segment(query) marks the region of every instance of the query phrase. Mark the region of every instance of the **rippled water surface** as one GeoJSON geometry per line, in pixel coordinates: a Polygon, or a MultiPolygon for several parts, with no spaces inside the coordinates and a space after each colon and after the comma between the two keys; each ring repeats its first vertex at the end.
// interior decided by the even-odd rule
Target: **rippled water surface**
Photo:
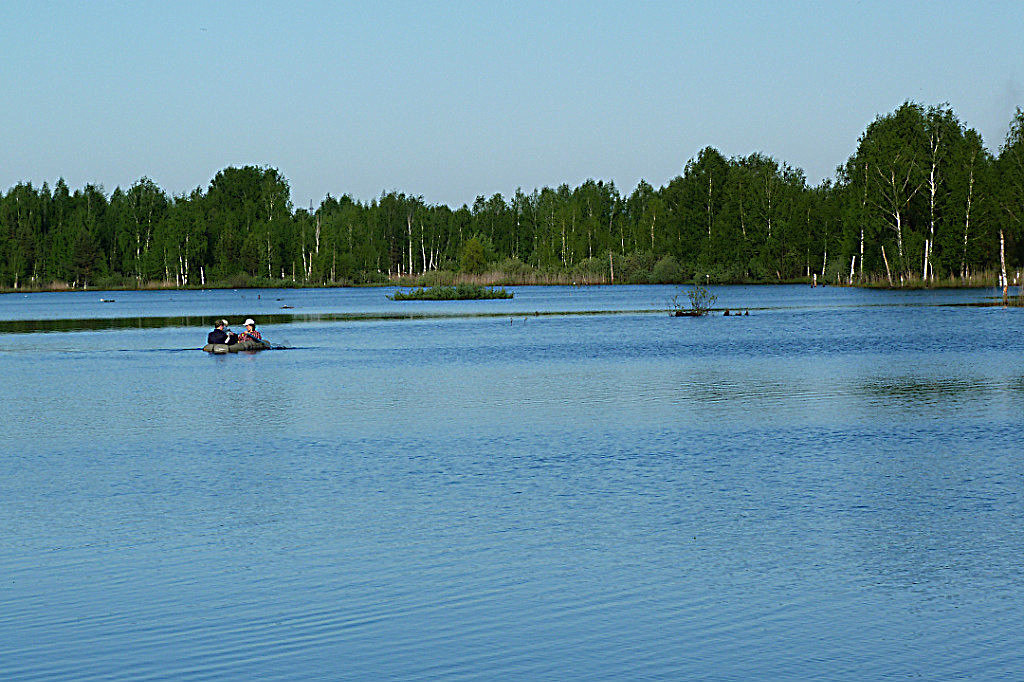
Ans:
{"type": "Polygon", "coordinates": [[[516,288],[513,301],[393,303],[380,288],[355,290],[68,293],[0,296],[0,679],[735,679],[1016,679],[1024,668],[1024,310],[962,305],[986,300],[986,291],[883,292],[801,287],[720,287],[718,305],[750,314],[673,319],[664,313],[673,287],[516,288]],[[290,349],[217,357],[198,351],[214,316],[260,319],[265,337],[290,349]]]}

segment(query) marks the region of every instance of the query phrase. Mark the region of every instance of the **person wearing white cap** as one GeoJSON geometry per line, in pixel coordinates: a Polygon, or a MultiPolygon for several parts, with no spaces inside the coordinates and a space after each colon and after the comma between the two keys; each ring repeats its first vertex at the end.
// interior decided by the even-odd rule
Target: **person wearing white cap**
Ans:
{"type": "Polygon", "coordinates": [[[261,341],[262,337],[259,331],[256,330],[256,322],[251,318],[247,318],[244,323],[245,331],[241,332],[238,337],[238,342],[240,343],[246,340],[261,341]]]}

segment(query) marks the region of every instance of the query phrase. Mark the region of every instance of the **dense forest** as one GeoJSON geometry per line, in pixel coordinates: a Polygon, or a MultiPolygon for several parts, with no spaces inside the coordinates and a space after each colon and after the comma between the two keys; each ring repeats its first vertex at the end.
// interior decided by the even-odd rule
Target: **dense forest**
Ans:
{"type": "Polygon", "coordinates": [[[949,107],[906,103],[868,125],[851,157],[838,167],[835,179],[810,187],[802,171],[763,154],[726,158],[710,146],[686,163],[681,174],[659,189],[643,181],[627,196],[602,180],[475,199],[473,206],[428,205],[420,197],[391,191],[368,203],[329,195],[314,209],[293,208],[288,181],[277,169],[250,166],[220,170],[207,189],[171,197],[147,177],[107,195],[101,185],[71,191],[63,180],[37,187],[22,182],[0,195],[0,288],[196,286],[283,286],[387,282],[432,284],[466,280],[515,283],[574,282],[771,282],[807,279],[847,284],[924,285],[955,282],[978,283],[1015,282],[1024,259],[1024,110],[1018,109],[997,155],[987,151],[979,134],[961,122],[949,107]]]}

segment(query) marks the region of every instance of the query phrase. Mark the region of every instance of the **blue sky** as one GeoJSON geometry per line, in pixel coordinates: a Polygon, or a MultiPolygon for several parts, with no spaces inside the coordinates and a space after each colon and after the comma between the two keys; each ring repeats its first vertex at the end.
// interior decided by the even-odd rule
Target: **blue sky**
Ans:
{"type": "Polygon", "coordinates": [[[229,165],[271,165],[288,177],[296,207],[346,192],[365,201],[392,189],[422,196],[428,202],[459,206],[479,196],[602,178],[628,194],[642,177],[657,187],[681,172],[685,162],[708,144],[731,156],[759,151],[803,169],[815,185],[852,153],[867,123],[908,99],[930,104],[946,102],[997,151],[1016,107],[1024,104],[1024,2],[522,2],[300,2],[296,3],[6,2],[0,8],[0,191],[24,179],[37,184],[63,177],[73,189],[94,181],[110,191],[147,175],[172,194],[207,186],[214,173],[229,165]]]}

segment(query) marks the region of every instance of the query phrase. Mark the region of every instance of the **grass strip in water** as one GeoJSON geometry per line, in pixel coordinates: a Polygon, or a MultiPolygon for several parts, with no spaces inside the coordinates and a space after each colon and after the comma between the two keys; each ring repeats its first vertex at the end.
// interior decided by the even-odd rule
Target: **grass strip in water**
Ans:
{"type": "MultiPolygon", "coordinates": [[[[260,315],[261,326],[316,322],[346,322],[463,319],[637,315],[657,315],[671,313],[669,309],[642,309],[592,310],[433,312],[301,313],[287,313],[260,315]]],[[[38,333],[129,329],[184,328],[200,327],[207,330],[216,316],[170,316],[103,318],[76,318],[29,320],[0,320],[0,334],[38,333]]],[[[843,304],[835,303],[823,308],[813,305],[767,306],[734,308],[756,312],[795,310],[828,310],[857,308],[976,307],[1003,307],[1001,299],[993,298],[982,301],[930,303],[895,302],[843,304]]],[[[721,316],[725,308],[714,308],[709,311],[712,316],[721,316]]],[[[1008,307],[1019,307],[1021,302],[1011,299],[1008,307]]]]}
{"type": "Polygon", "coordinates": [[[473,284],[459,284],[451,286],[417,287],[405,292],[397,291],[387,298],[394,301],[434,301],[509,299],[513,298],[513,294],[502,288],[497,289],[473,284]]]}

